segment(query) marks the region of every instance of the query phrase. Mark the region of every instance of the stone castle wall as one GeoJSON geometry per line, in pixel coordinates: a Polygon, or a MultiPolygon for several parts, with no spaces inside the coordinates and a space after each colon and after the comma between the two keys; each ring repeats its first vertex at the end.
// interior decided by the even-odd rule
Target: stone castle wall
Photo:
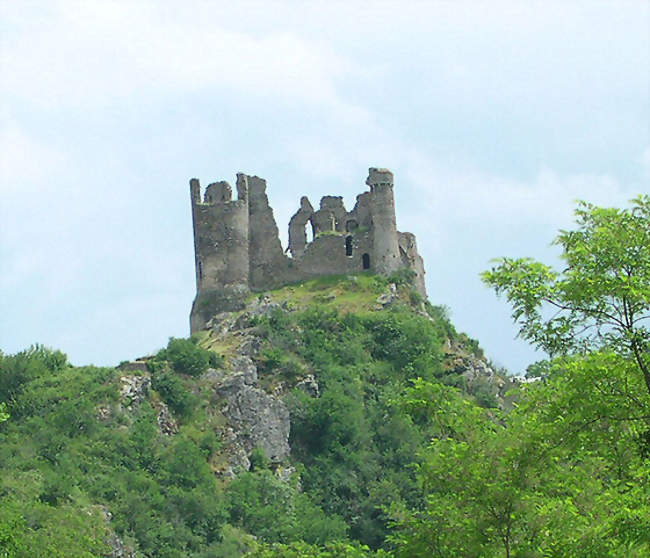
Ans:
{"type": "Polygon", "coordinates": [[[392,173],[386,169],[371,168],[366,183],[371,189],[359,195],[354,208],[347,212],[341,196],[324,196],[317,211],[306,197],[301,198],[300,207],[289,223],[289,254],[283,252],[275,219],[267,198],[265,180],[255,176],[237,175],[237,199],[232,199],[232,189],[226,181],[209,184],[201,200],[199,180],[190,180],[194,233],[197,294],[191,312],[191,332],[203,329],[210,318],[218,312],[235,310],[243,306],[245,298],[251,290],[263,290],[319,276],[367,271],[384,274],[389,274],[401,268],[409,268],[415,272],[415,287],[425,297],[423,261],[418,254],[414,234],[398,232],[396,226],[392,173]],[[307,242],[306,227],[312,227],[313,241],[307,242]]]}

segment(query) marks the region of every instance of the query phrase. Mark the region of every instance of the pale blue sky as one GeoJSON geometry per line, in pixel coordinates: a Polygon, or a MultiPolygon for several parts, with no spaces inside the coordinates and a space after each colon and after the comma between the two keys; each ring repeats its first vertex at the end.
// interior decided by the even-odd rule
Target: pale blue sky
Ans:
{"type": "Polygon", "coordinates": [[[301,195],[341,194],[350,205],[363,188],[368,166],[387,166],[395,172],[398,228],[415,233],[425,262],[430,301],[449,306],[455,325],[480,341],[490,358],[517,374],[538,357],[524,342],[516,340],[507,305],[481,284],[478,275],[497,256],[532,256],[552,263],[557,253],[549,244],[558,228],[570,227],[574,199],[580,198],[604,205],[622,205],[638,193],[650,191],[650,10],[648,2],[195,2],[23,1],[0,0],[1,147],[0,204],[0,350],[13,353],[37,341],[66,351],[74,363],[112,364],[156,350],[171,336],[186,336],[194,285],[188,178],[199,177],[204,184],[243,172],[268,178],[269,194],[282,235],[301,195]]]}

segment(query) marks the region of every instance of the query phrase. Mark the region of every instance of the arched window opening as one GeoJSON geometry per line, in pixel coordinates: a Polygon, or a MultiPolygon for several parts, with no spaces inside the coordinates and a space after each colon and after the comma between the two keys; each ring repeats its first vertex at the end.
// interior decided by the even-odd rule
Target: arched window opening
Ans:
{"type": "Polygon", "coordinates": [[[352,240],[352,236],[347,236],[345,240],[345,244],[346,256],[352,256],[353,250],[352,240]]]}
{"type": "Polygon", "coordinates": [[[346,232],[352,232],[358,228],[358,224],[356,220],[352,219],[346,222],[346,232]]]}
{"type": "Polygon", "coordinates": [[[364,253],[362,256],[362,266],[364,270],[370,269],[370,257],[368,253],[364,253]]]}
{"type": "Polygon", "coordinates": [[[313,224],[309,221],[308,221],[305,226],[305,236],[306,242],[307,244],[311,243],[314,239],[314,231],[313,224]]]}

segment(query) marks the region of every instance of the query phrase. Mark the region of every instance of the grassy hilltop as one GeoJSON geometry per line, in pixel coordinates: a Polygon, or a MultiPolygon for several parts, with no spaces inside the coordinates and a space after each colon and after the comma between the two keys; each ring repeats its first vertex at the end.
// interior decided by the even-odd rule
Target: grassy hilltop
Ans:
{"type": "Polygon", "coordinates": [[[582,386],[557,371],[582,365],[569,360],[545,366],[546,382],[522,386],[489,367],[477,342],[456,331],[443,310],[419,299],[405,273],[386,278],[363,274],[355,276],[329,277],[252,295],[243,311],[215,316],[208,330],[190,339],[173,339],[158,354],[115,368],[71,367],[63,353],[37,346],[15,355],[1,356],[0,399],[6,404],[0,427],[0,557],[220,557],[505,556],[583,556],[642,556],[648,546],[642,442],[638,429],[609,430],[603,438],[601,422],[579,430],[559,444],[558,402],[577,409],[582,386]],[[504,392],[514,387],[520,391],[507,397],[504,392]]]}

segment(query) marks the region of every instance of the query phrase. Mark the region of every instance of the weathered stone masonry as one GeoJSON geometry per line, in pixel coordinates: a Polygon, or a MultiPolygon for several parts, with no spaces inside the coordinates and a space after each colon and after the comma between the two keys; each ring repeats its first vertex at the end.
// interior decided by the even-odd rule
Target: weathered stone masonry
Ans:
{"type": "Polygon", "coordinates": [[[266,181],[258,177],[238,173],[236,184],[237,198],[233,199],[232,189],[226,181],[208,185],[201,200],[199,180],[191,179],[190,184],[194,233],[197,296],[194,301],[190,319],[192,332],[202,330],[215,313],[240,309],[250,290],[265,290],[289,283],[325,275],[352,273],[366,270],[387,275],[401,268],[408,268],[415,271],[415,288],[425,297],[424,271],[422,258],[418,254],[414,234],[397,232],[393,190],[393,175],[388,169],[370,168],[366,182],[370,190],[358,195],[354,209],[347,211],[341,196],[326,196],[321,199],[319,208],[315,210],[306,196],[301,198],[300,207],[289,223],[289,255],[283,252],[275,219],[266,194],[266,181]],[[312,227],[313,240],[307,243],[306,226],[312,227]]]}

